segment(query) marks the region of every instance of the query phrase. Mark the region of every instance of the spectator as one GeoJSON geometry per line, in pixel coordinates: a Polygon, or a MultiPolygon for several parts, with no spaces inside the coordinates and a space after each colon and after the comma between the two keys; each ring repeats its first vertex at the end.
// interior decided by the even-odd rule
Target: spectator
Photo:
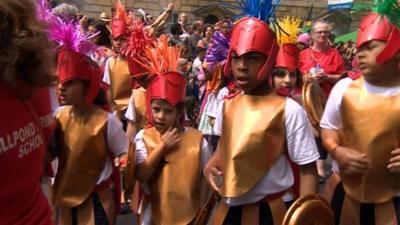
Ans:
{"type": "Polygon", "coordinates": [[[94,54],[91,55],[91,58],[97,63],[99,67],[103,68],[107,59],[115,54],[111,49],[112,45],[110,36],[111,36],[110,32],[107,28],[105,23],[102,21],[98,20],[94,20],[90,22],[89,21],[88,32],[90,34],[94,34],[98,33],[98,35],[93,40],[95,44],[99,46],[94,54]]]}
{"type": "Polygon", "coordinates": [[[65,21],[78,20],[78,9],[76,6],[64,3],[61,4],[57,6],[52,9],[52,13],[56,16],[64,20],[65,21]]]}
{"type": "MultiPolygon", "coordinates": [[[[345,72],[344,62],[338,51],[330,46],[329,38],[331,34],[331,30],[329,24],[323,21],[316,21],[311,28],[311,46],[300,53],[299,67],[304,80],[311,80],[319,83],[327,98],[328,97],[332,88],[345,72]]],[[[325,178],[324,161],[326,159],[327,155],[326,151],[319,145],[320,160],[317,161],[318,174],[321,181],[325,178]]]]}
{"type": "Polygon", "coordinates": [[[204,30],[202,36],[203,38],[198,42],[198,46],[202,46],[200,47],[207,49],[210,43],[214,30],[212,25],[207,25],[204,30]]]}
{"type": "Polygon", "coordinates": [[[49,87],[53,85],[54,77],[54,56],[50,48],[51,44],[48,40],[44,25],[35,18],[35,7],[32,0],[0,0],[0,15],[1,19],[0,28],[0,131],[0,163],[1,167],[0,174],[1,179],[0,190],[0,225],[52,225],[51,216],[51,210],[40,184],[44,171],[45,156],[54,123],[52,119],[51,103],[49,91],[49,87]]]}
{"type": "Polygon", "coordinates": [[[329,23],[322,21],[318,21],[313,24],[311,31],[311,46],[300,53],[300,69],[304,79],[309,80],[307,79],[313,80],[319,83],[327,97],[331,90],[334,85],[341,77],[345,71],[344,62],[338,51],[330,46],[329,38],[331,33],[329,23]]]}
{"type": "Polygon", "coordinates": [[[201,22],[196,22],[193,26],[193,32],[190,36],[189,39],[189,43],[190,59],[193,60],[196,56],[196,50],[197,44],[202,38],[201,33],[202,35],[202,29],[203,23],[201,22]]]}

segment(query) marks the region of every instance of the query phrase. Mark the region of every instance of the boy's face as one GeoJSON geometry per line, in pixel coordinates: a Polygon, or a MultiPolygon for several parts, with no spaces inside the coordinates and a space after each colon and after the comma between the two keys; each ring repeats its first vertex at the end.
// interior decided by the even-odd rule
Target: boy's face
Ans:
{"type": "Polygon", "coordinates": [[[262,80],[258,80],[258,74],[260,70],[264,65],[267,58],[266,56],[260,53],[256,52],[249,52],[239,56],[234,52],[232,52],[231,65],[232,72],[236,83],[240,89],[241,89],[246,93],[250,92],[256,88],[266,80],[266,77],[262,80]]]}
{"type": "Polygon", "coordinates": [[[283,73],[278,73],[274,74],[273,80],[274,86],[275,89],[286,88],[290,90],[290,91],[294,89],[296,85],[297,79],[295,70],[294,72],[289,72],[288,70],[284,69],[285,70],[281,72],[283,73]]]}
{"type": "Polygon", "coordinates": [[[180,116],[177,108],[171,105],[166,101],[165,100],[155,99],[157,100],[152,100],[151,104],[151,108],[154,122],[154,126],[157,131],[162,134],[170,127],[174,127],[178,125],[178,120],[180,116]]]}
{"type": "Polygon", "coordinates": [[[59,87],[60,101],[61,105],[77,105],[83,102],[88,90],[88,85],[83,81],[78,79],[74,79],[63,83],[59,85],[59,87]]]}
{"type": "Polygon", "coordinates": [[[123,45],[128,41],[128,37],[127,35],[123,35],[117,38],[112,40],[112,43],[114,51],[118,53],[123,45]]]}
{"type": "Polygon", "coordinates": [[[364,76],[367,77],[374,77],[372,76],[379,77],[378,74],[384,73],[385,68],[384,64],[378,64],[376,61],[377,56],[379,55],[386,46],[386,42],[383,41],[373,40],[363,44],[358,50],[357,55],[358,62],[359,64],[359,68],[364,76]]]}

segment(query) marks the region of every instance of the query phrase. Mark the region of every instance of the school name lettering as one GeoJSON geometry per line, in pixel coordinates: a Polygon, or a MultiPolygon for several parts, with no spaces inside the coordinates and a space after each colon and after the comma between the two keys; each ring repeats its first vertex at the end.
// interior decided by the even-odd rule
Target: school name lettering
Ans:
{"type": "Polygon", "coordinates": [[[38,148],[39,146],[43,144],[43,139],[39,131],[35,125],[31,122],[24,127],[20,128],[9,133],[4,136],[0,137],[0,154],[7,152],[9,150],[14,149],[18,145],[18,157],[21,158],[27,155],[38,148]]]}

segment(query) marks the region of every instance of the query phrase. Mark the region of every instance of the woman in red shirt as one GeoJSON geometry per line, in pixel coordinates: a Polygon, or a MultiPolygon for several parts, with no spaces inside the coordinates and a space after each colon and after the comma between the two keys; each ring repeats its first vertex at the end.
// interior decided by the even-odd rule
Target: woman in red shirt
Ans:
{"type": "Polygon", "coordinates": [[[52,65],[54,60],[51,51],[51,45],[47,39],[43,24],[36,19],[34,1],[30,0],[0,0],[0,128],[0,225],[51,225],[51,211],[47,200],[42,191],[40,182],[43,172],[47,141],[53,125],[49,92],[49,87],[53,82],[54,67],[52,65]]]}

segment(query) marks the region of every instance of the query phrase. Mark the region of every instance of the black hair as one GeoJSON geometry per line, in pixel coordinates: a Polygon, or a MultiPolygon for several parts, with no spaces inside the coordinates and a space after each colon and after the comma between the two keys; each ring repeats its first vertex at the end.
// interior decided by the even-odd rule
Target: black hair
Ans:
{"type": "Polygon", "coordinates": [[[206,31],[207,33],[207,28],[210,27],[214,30],[214,26],[210,24],[206,24],[204,27],[203,31],[202,32],[202,37],[205,37],[206,31]]]}
{"type": "Polygon", "coordinates": [[[96,44],[100,46],[104,46],[110,48],[111,48],[111,43],[110,32],[107,27],[105,22],[104,22],[100,20],[92,20],[94,21],[90,21],[89,26],[94,26],[99,33],[98,36],[98,40],[96,44]]]}
{"type": "Polygon", "coordinates": [[[181,35],[183,33],[182,29],[179,24],[172,24],[170,28],[171,34],[174,35],[181,35]]]}
{"type": "Polygon", "coordinates": [[[103,88],[99,88],[99,90],[96,96],[93,100],[92,103],[95,105],[103,107],[103,106],[107,104],[106,95],[106,93],[104,89],[103,88]]]}
{"type": "MultiPolygon", "coordinates": [[[[272,79],[274,79],[274,77],[278,75],[278,76],[282,76],[286,74],[287,70],[286,68],[281,67],[277,67],[273,69],[271,73],[272,79]]],[[[302,79],[300,71],[296,68],[296,70],[294,72],[296,76],[296,82],[295,87],[301,87],[303,82],[302,83],[302,79]]]]}

